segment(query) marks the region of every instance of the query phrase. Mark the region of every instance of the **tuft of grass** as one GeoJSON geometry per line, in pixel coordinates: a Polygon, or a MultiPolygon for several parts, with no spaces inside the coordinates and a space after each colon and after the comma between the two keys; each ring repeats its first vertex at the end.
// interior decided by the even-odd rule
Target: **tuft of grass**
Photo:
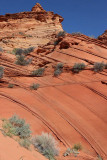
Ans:
{"type": "Polygon", "coordinates": [[[98,62],[94,63],[94,64],[93,68],[94,72],[99,72],[103,71],[104,67],[105,69],[105,64],[102,62],[98,62]]]}
{"type": "Polygon", "coordinates": [[[32,139],[32,142],[35,148],[37,148],[39,152],[43,154],[45,157],[51,160],[52,160],[56,159],[54,157],[59,155],[59,151],[58,144],[54,137],[50,134],[46,133],[42,133],[41,135],[38,135],[32,139]]]}
{"type": "Polygon", "coordinates": [[[37,77],[43,76],[43,74],[45,70],[45,68],[39,68],[39,69],[32,71],[32,76],[36,76],[37,77]]]}
{"type": "Polygon", "coordinates": [[[31,90],[37,90],[39,88],[40,84],[36,83],[38,84],[33,83],[30,87],[31,90]]]}
{"type": "Polygon", "coordinates": [[[77,150],[82,150],[82,146],[79,142],[78,144],[74,144],[73,149],[79,151],[77,150]]]}
{"type": "Polygon", "coordinates": [[[14,84],[9,83],[8,86],[8,88],[13,88],[14,86],[14,84]]]}
{"type": "Polygon", "coordinates": [[[86,66],[85,65],[84,63],[75,63],[72,69],[73,74],[74,73],[78,73],[83,70],[84,70],[86,66]]]}

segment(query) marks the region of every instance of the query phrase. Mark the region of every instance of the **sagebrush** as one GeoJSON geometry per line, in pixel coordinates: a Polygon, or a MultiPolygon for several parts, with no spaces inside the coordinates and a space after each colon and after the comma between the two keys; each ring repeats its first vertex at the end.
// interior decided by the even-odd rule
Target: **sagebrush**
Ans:
{"type": "Polygon", "coordinates": [[[84,63],[75,63],[72,69],[73,74],[74,73],[78,73],[83,70],[84,70],[86,66],[85,65],[84,63]]]}
{"type": "Polygon", "coordinates": [[[0,80],[3,76],[4,72],[4,67],[0,66],[0,80]]]}
{"type": "Polygon", "coordinates": [[[58,144],[54,137],[50,134],[46,133],[42,133],[41,135],[38,135],[32,139],[32,142],[35,148],[37,148],[39,152],[43,154],[43,155],[49,159],[54,159],[54,157],[59,155],[59,151],[58,144]]]}
{"type": "Polygon", "coordinates": [[[16,57],[17,59],[15,63],[18,65],[25,66],[31,63],[32,62],[32,58],[28,59],[25,59],[27,58],[23,55],[19,55],[16,57]]]}

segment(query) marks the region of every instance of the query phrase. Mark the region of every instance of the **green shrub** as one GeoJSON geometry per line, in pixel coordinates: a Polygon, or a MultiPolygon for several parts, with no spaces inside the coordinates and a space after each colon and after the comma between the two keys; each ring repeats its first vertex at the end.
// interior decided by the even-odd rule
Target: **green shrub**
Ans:
{"type": "Polygon", "coordinates": [[[80,32],[72,32],[72,35],[82,35],[82,33],[80,32]]]}
{"type": "Polygon", "coordinates": [[[35,90],[37,90],[39,88],[40,84],[37,84],[33,83],[30,87],[30,89],[35,90]]]}
{"type": "Polygon", "coordinates": [[[72,149],[71,148],[67,148],[67,149],[63,155],[64,157],[68,156],[72,153],[72,149]]]}
{"type": "Polygon", "coordinates": [[[39,152],[43,154],[43,155],[49,159],[54,159],[54,157],[59,155],[59,151],[57,142],[51,134],[45,133],[41,133],[43,134],[39,135],[32,139],[32,142],[35,148],[37,148],[39,152]]]}
{"type": "Polygon", "coordinates": [[[54,75],[56,77],[60,75],[63,71],[63,63],[58,63],[55,68],[54,75]]]}
{"type": "Polygon", "coordinates": [[[3,50],[0,46],[0,52],[3,52],[3,50]]]}
{"type": "Polygon", "coordinates": [[[34,48],[35,47],[31,47],[24,49],[18,48],[14,48],[12,52],[12,54],[18,55],[22,55],[23,54],[27,55],[31,52],[33,52],[34,48]]]}
{"type": "Polygon", "coordinates": [[[96,62],[95,64],[94,62],[94,67],[93,68],[94,72],[99,72],[103,71],[104,67],[105,69],[105,64],[102,62],[96,62]]]}
{"type": "Polygon", "coordinates": [[[71,148],[73,149],[70,148],[69,147],[63,155],[64,157],[69,156],[72,154],[73,154],[76,158],[79,153],[78,150],[71,148]]]}
{"type": "Polygon", "coordinates": [[[79,142],[78,144],[74,144],[73,149],[79,151],[77,150],[82,150],[82,146],[79,142]]]}
{"type": "Polygon", "coordinates": [[[84,70],[86,66],[85,65],[84,63],[75,63],[72,69],[73,74],[74,73],[78,73],[83,70],[84,70]]]}
{"type": "Polygon", "coordinates": [[[9,83],[8,86],[8,88],[13,88],[14,86],[14,84],[9,83]]]}
{"type": "Polygon", "coordinates": [[[17,115],[12,116],[9,120],[9,123],[12,125],[15,130],[15,135],[20,137],[21,138],[29,138],[31,133],[30,127],[29,124],[26,124],[24,119],[20,119],[17,115]]]}
{"type": "Polygon", "coordinates": [[[30,145],[31,145],[31,141],[28,139],[21,139],[19,142],[19,144],[23,147],[27,149],[29,149],[30,145]]]}
{"type": "Polygon", "coordinates": [[[40,68],[38,69],[33,71],[32,74],[34,76],[38,77],[43,76],[43,74],[45,70],[44,68],[40,68]]]}
{"type": "Polygon", "coordinates": [[[23,55],[18,55],[17,57],[16,64],[18,65],[25,66],[31,63],[32,59],[25,59],[25,56],[23,55]]]}
{"type": "Polygon", "coordinates": [[[62,70],[58,69],[54,71],[54,75],[55,77],[59,76],[62,72],[62,70]]]}
{"type": "Polygon", "coordinates": [[[28,48],[23,50],[23,52],[26,56],[27,55],[32,52],[34,51],[34,47],[30,47],[28,48]]]}
{"type": "Polygon", "coordinates": [[[3,123],[3,125],[2,126],[5,131],[6,132],[4,132],[6,136],[13,137],[11,136],[15,135],[15,129],[12,125],[8,120],[4,120],[3,123]]]}
{"type": "Polygon", "coordinates": [[[60,31],[57,35],[57,37],[65,37],[66,33],[65,31],[60,31]]]}
{"type": "Polygon", "coordinates": [[[59,63],[56,65],[56,69],[62,69],[63,67],[63,63],[59,63]]]}
{"type": "Polygon", "coordinates": [[[21,55],[23,53],[23,49],[19,48],[14,48],[12,52],[12,54],[19,55],[21,55]]]}
{"type": "Polygon", "coordinates": [[[1,65],[0,67],[0,80],[3,76],[4,72],[4,69],[1,65]]]}

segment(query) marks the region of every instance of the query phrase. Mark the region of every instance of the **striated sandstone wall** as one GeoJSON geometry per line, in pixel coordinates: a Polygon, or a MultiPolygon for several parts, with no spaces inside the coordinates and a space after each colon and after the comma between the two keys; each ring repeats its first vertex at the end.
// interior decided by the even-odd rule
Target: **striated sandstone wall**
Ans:
{"type": "Polygon", "coordinates": [[[0,46],[6,51],[10,51],[14,48],[26,48],[32,46],[37,47],[35,46],[42,45],[43,45],[49,42],[59,31],[63,30],[62,27],[61,23],[63,20],[63,18],[57,14],[55,14],[52,12],[47,12],[42,8],[40,4],[37,3],[34,7],[33,7],[31,12],[24,12],[12,14],[0,15],[0,46]]]}

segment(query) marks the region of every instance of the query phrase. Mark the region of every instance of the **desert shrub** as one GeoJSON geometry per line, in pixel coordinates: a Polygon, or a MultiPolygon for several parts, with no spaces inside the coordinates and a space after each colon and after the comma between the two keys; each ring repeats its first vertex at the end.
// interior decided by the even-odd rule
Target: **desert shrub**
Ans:
{"type": "Polygon", "coordinates": [[[63,155],[64,157],[69,156],[72,154],[73,154],[76,158],[79,153],[78,150],[71,148],[73,149],[70,148],[69,147],[63,155]]]}
{"type": "Polygon", "coordinates": [[[34,48],[35,47],[31,47],[24,49],[18,48],[14,48],[12,52],[12,54],[18,55],[22,55],[23,54],[27,55],[31,52],[33,52],[34,48]]]}
{"type": "Polygon", "coordinates": [[[9,123],[12,125],[15,130],[15,134],[14,132],[15,135],[20,137],[21,138],[29,138],[31,133],[30,127],[29,124],[26,124],[25,120],[20,118],[16,115],[12,116],[9,120],[9,123]]]}
{"type": "Polygon", "coordinates": [[[6,136],[13,137],[11,136],[15,135],[15,129],[12,125],[8,120],[4,120],[3,123],[3,125],[2,126],[5,131],[6,132],[4,132],[6,136]]]}
{"type": "Polygon", "coordinates": [[[91,38],[95,38],[95,36],[93,35],[88,36],[91,38]]]}
{"type": "Polygon", "coordinates": [[[59,76],[62,72],[62,70],[58,69],[54,71],[54,75],[55,77],[59,76]]]}
{"type": "Polygon", "coordinates": [[[74,144],[73,149],[79,151],[77,150],[82,150],[82,146],[79,142],[78,144],[74,144]]]}
{"type": "Polygon", "coordinates": [[[84,63],[75,63],[72,69],[73,74],[74,73],[78,73],[83,70],[84,70],[86,66],[85,65],[84,63]]]}
{"type": "Polygon", "coordinates": [[[19,55],[21,55],[23,53],[23,49],[19,48],[14,48],[12,52],[12,54],[19,55]]]}
{"type": "Polygon", "coordinates": [[[13,88],[14,86],[14,84],[9,83],[8,86],[8,88],[13,88]]]}
{"type": "Polygon", "coordinates": [[[30,47],[28,48],[23,50],[23,52],[26,56],[27,55],[32,52],[34,51],[34,47],[30,47]]]}
{"type": "Polygon", "coordinates": [[[27,149],[29,149],[29,148],[31,144],[31,143],[30,139],[21,139],[19,142],[19,144],[23,147],[27,149]]]}
{"type": "Polygon", "coordinates": [[[42,76],[45,70],[45,68],[39,68],[39,69],[32,71],[32,75],[35,76],[39,77],[42,76]]]}
{"type": "Polygon", "coordinates": [[[80,32],[72,32],[72,35],[82,35],[82,33],[80,32]]]}
{"type": "Polygon", "coordinates": [[[0,67],[0,80],[3,76],[4,72],[4,69],[1,65],[0,67]]]}
{"type": "Polygon", "coordinates": [[[99,72],[103,71],[104,67],[105,69],[105,64],[102,62],[98,62],[94,63],[94,64],[93,68],[94,72],[99,72]]]}
{"type": "Polygon", "coordinates": [[[67,149],[63,155],[64,157],[68,156],[72,153],[72,149],[71,148],[67,148],[67,149]]]}
{"type": "Polygon", "coordinates": [[[43,155],[49,159],[54,159],[54,157],[59,155],[59,151],[57,142],[54,137],[50,134],[46,133],[42,133],[41,135],[37,135],[36,137],[32,139],[32,142],[35,148],[37,148],[39,152],[43,154],[43,155]]]}
{"type": "Polygon", "coordinates": [[[33,83],[30,87],[30,89],[35,90],[37,90],[39,88],[40,84],[37,84],[33,83]]]}
{"type": "Polygon", "coordinates": [[[62,69],[63,67],[63,63],[59,63],[56,65],[56,69],[62,69]]]}
{"type": "Polygon", "coordinates": [[[57,37],[65,37],[66,33],[65,31],[60,31],[57,35],[57,37]]]}
{"type": "Polygon", "coordinates": [[[55,68],[54,73],[55,78],[56,77],[60,75],[63,71],[63,63],[58,63],[55,68]]]}
{"type": "Polygon", "coordinates": [[[17,59],[15,63],[18,65],[25,66],[31,63],[32,59],[25,59],[25,56],[23,55],[19,55],[18,54],[17,59]]]}
{"type": "Polygon", "coordinates": [[[0,52],[3,52],[3,50],[0,46],[0,52]]]}

